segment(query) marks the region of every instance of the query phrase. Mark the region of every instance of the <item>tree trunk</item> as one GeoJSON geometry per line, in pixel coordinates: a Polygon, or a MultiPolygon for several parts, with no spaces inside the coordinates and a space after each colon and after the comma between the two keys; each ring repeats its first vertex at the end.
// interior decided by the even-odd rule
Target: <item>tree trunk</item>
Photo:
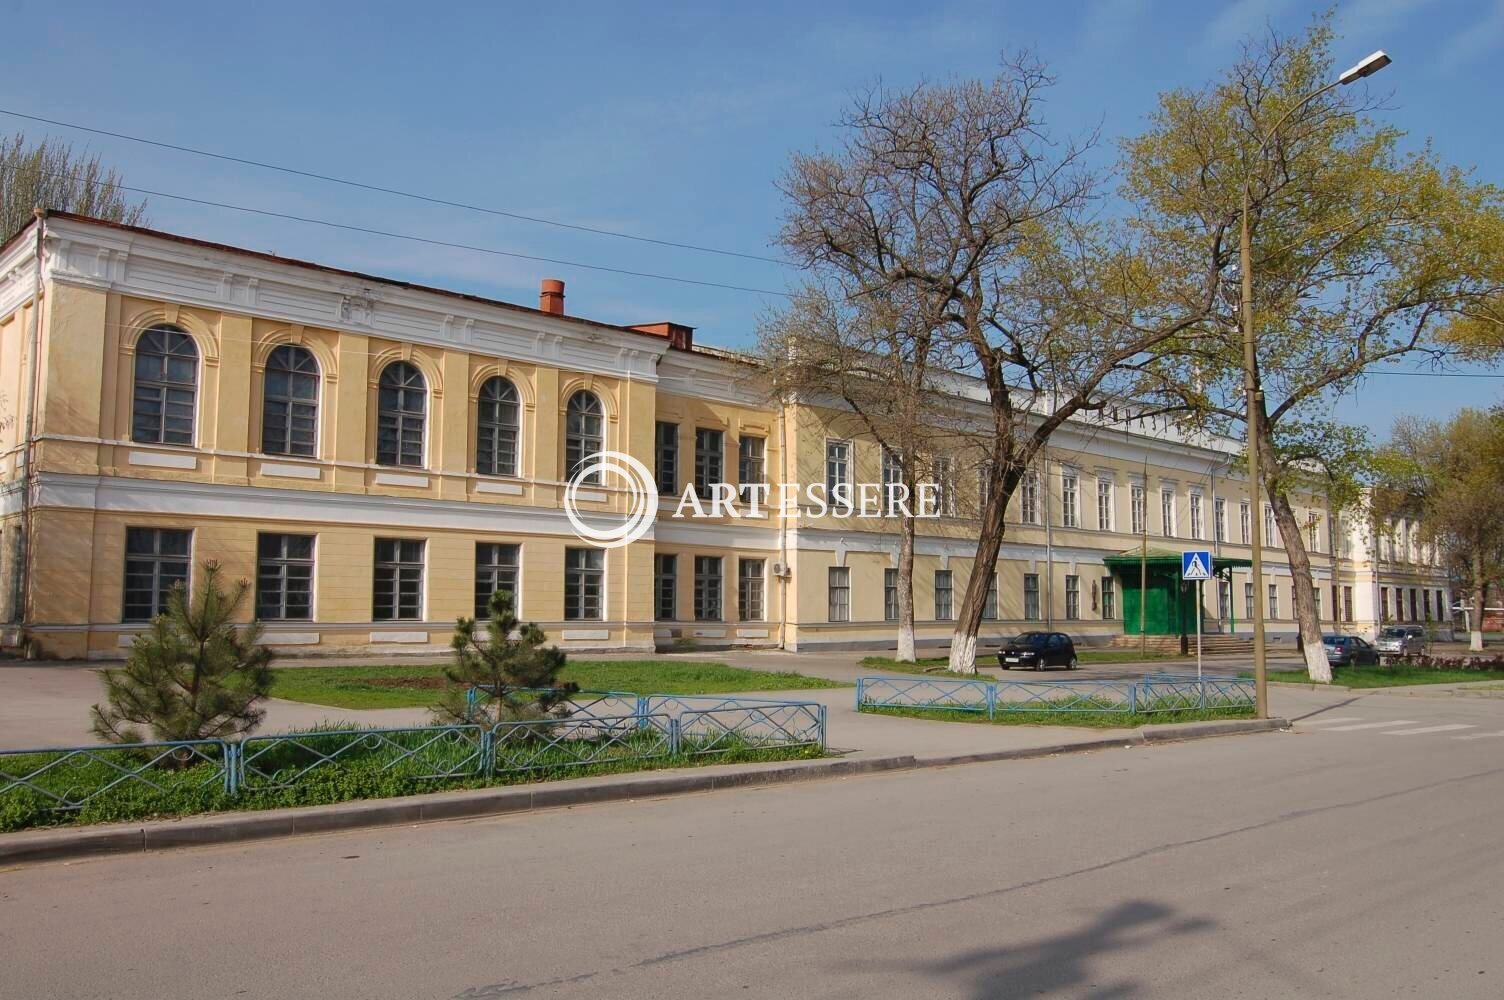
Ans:
{"type": "MultiPolygon", "coordinates": [[[[1290,505],[1287,493],[1271,487],[1266,477],[1266,487],[1290,566],[1293,584],[1295,609],[1304,658],[1310,680],[1319,683],[1331,683],[1332,674],[1322,641],[1322,630],[1315,595],[1310,562],[1299,524],[1290,505]]],[[[1255,599],[1263,596],[1256,592],[1255,599]]]]}
{"type": "Polygon", "coordinates": [[[898,612],[899,622],[896,659],[900,662],[912,662],[916,661],[915,638],[915,621],[912,578],[913,574],[916,524],[913,516],[903,516],[901,524],[901,535],[897,570],[898,612]]]}
{"type": "Polygon", "coordinates": [[[1483,633],[1483,623],[1486,606],[1486,594],[1487,586],[1483,576],[1483,558],[1481,546],[1475,544],[1471,558],[1473,615],[1470,624],[1470,651],[1479,652],[1484,650],[1483,633]]]}
{"type": "Polygon", "coordinates": [[[1005,531],[1005,516],[1008,503],[1019,481],[1019,469],[1012,469],[1005,475],[999,472],[1002,464],[995,461],[987,503],[981,513],[980,535],[969,580],[956,621],[950,648],[949,669],[954,672],[972,674],[977,673],[976,658],[977,637],[980,630],[991,578],[995,575],[997,558],[1005,531]]]}

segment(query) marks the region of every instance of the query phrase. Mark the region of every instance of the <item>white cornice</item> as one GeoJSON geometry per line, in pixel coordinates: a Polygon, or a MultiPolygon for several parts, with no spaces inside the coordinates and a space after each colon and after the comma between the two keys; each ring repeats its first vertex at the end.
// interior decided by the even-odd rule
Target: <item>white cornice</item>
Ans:
{"type": "Polygon", "coordinates": [[[710,355],[670,350],[659,360],[657,392],[685,397],[710,400],[757,408],[770,409],[777,406],[758,378],[757,369],[747,364],[710,355]]]}
{"type": "Polygon", "coordinates": [[[35,236],[29,226],[0,257],[0,318],[7,317],[29,299],[35,291],[34,271],[35,249],[35,236]]]}
{"type": "Polygon", "coordinates": [[[652,382],[669,343],[648,336],[405,286],[396,283],[270,260],[252,254],[194,244],[62,218],[47,221],[45,260],[48,280],[312,326],[462,350],[504,358],[552,364],[560,368],[652,382]]]}

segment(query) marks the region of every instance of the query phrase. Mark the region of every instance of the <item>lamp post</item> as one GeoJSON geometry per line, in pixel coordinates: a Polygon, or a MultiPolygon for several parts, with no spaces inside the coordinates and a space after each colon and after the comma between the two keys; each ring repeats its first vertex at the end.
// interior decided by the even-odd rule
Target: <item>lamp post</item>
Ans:
{"type": "MultiPolygon", "coordinates": [[[[1251,617],[1256,697],[1256,716],[1264,719],[1268,714],[1267,664],[1265,645],[1262,564],[1262,507],[1258,500],[1261,482],[1258,427],[1263,410],[1257,370],[1256,339],[1252,311],[1253,284],[1249,219],[1250,211],[1250,179],[1246,171],[1242,186],[1240,237],[1241,315],[1244,362],[1248,477],[1253,510],[1250,516],[1251,573],[1254,583],[1253,613],[1251,617]]],[[[1310,93],[1286,111],[1264,137],[1258,151],[1262,155],[1291,114],[1340,85],[1347,85],[1376,73],[1393,61],[1380,49],[1340,75],[1338,79],[1310,93]]]]}

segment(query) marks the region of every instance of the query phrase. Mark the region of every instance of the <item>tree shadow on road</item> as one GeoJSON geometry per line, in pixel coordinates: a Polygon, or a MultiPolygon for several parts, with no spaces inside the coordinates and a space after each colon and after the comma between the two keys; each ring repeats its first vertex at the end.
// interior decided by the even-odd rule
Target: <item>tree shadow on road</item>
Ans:
{"type": "Polygon", "coordinates": [[[1179,918],[1171,907],[1153,901],[1129,900],[1102,912],[1089,924],[1073,932],[1003,947],[975,949],[907,968],[952,983],[959,978],[971,981],[969,996],[977,1000],[1000,1000],[1024,996],[1056,995],[1111,1000],[1139,995],[1146,985],[1135,979],[1116,976],[1108,959],[1114,954],[1132,949],[1165,946],[1171,938],[1212,930],[1217,925],[1209,918],[1179,918]]]}

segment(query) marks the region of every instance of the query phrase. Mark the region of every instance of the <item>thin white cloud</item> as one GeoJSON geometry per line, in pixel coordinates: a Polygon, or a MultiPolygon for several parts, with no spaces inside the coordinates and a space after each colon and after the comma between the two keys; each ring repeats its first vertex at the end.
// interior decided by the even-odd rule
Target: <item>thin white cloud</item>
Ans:
{"type": "Polygon", "coordinates": [[[1202,37],[1202,45],[1219,50],[1235,44],[1245,36],[1259,32],[1272,20],[1290,6],[1291,0],[1232,0],[1208,25],[1202,37]]]}
{"type": "Polygon", "coordinates": [[[1442,59],[1447,69],[1453,69],[1486,53],[1504,46],[1504,0],[1496,0],[1480,20],[1457,34],[1442,49],[1442,59]]]}

